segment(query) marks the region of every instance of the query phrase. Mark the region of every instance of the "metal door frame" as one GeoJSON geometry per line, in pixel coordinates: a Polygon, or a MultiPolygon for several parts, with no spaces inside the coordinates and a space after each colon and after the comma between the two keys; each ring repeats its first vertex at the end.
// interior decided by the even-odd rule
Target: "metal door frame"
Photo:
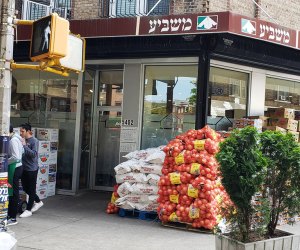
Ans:
{"type": "MultiPolygon", "coordinates": [[[[122,106],[98,106],[98,99],[99,87],[100,81],[99,83],[100,72],[103,71],[120,71],[120,69],[106,69],[104,70],[96,70],[95,79],[94,89],[93,108],[92,134],[90,161],[89,184],[89,188],[93,190],[113,191],[113,187],[100,186],[96,186],[95,184],[96,172],[97,168],[96,164],[96,160],[98,148],[97,146],[98,136],[99,127],[98,126],[100,117],[99,112],[104,111],[115,111],[122,112],[123,114],[123,110],[122,106]]],[[[124,68],[123,70],[123,78],[124,76],[124,68]]],[[[124,86],[124,81],[123,84],[124,86]]]]}

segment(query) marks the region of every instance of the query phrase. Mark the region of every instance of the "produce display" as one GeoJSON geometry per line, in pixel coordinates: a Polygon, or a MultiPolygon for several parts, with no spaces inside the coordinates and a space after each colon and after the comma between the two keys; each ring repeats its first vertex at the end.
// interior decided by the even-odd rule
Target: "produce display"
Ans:
{"type": "Polygon", "coordinates": [[[165,157],[162,170],[162,175],[159,181],[158,199],[159,205],[157,211],[162,222],[166,222],[170,221],[175,222],[191,223],[192,227],[199,228],[212,229],[221,221],[223,208],[232,204],[221,183],[221,178],[218,163],[215,158],[215,154],[219,151],[219,143],[222,139],[221,136],[208,126],[203,128],[198,130],[190,130],[178,136],[174,139],[170,141],[168,145],[164,147],[165,157]]]}
{"type": "Polygon", "coordinates": [[[115,204],[116,199],[120,198],[119,197],[118,192],[117,194],[118,185],[115,185],[114,188],[114,190],[111,197],[111,201],[109,202],[107,206],[106,213],[110,214],[114,214],[118,213],[119,209],[115,204]]]}

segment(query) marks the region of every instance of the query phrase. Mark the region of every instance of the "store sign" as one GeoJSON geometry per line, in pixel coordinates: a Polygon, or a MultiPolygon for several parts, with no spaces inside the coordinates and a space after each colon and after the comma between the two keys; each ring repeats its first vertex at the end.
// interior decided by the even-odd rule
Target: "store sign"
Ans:
{"type": "Polygon", "coordinates": [[[287,46],[296,48],[300,48],[300,41],[297,45],[297,35],[298,31],[286,28],[279,25],[261,20],[250,18],[229,12],[216,12],[218,13],[194,14],[167,16],[142,17],[140,20],[139,35],[154,35],[177,34],[213,33],[224,33],[224,32],[236,34],[287,46]]]}
{"type": "MultiPolygon", "coordinates": [[[[70,20],[72,32],[80,34],[84,37],[116,37],[164,35],[187,35],[205,33],[229,33],[249,37],[290,47],[300,49],[300,41],[297,39],[299,31],[286,28],[281,25],[228,12],[216,12],[212,13],[198,13],[177,15],[157,16],[149,16],[126,18],[107,18],[91,20],[70,20]]],[[[24,40],[29,39],[28,31],[23,26],[20,32],[20,39],[24,40]]]]}
{"type": "Polygon", "coordinates": [[[234,19],[239,19],[240,21],[240,33],[251,37],[271,42],[289,46],[293,47],[297,47],[296,40],[296,35],[297,35],[296,31],[279,26],[275,24],[259,20],[252,20],[250,19],[237,16],[233,16],[234,19]]]}

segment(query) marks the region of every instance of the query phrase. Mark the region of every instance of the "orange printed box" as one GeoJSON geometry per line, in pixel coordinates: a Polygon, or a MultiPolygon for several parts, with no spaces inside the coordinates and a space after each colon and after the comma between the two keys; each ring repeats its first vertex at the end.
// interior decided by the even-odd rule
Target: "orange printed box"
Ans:
{"type": "Polygon", "coordinates": [[[294,109],[286,108],[268,108],[267,112],[267,116],[274,118],[285,118],[294,119],[295,116],[294,109]]]}

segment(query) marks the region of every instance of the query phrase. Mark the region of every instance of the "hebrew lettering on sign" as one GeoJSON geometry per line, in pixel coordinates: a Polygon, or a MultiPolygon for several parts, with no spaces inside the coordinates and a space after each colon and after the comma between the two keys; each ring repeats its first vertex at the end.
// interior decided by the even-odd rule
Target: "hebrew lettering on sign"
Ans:
{"type": "Polygon", "coordinates": [[[266,38],[269,40],[275,40],[275,41],[287,44],[290,42],[290,36],[289,32],[279,28],[275,28],[267,25],[264,25],[260,24],[260,32],[259,36],[262,38],[266,38]]]}
{"type": "Polygon", "coordinates": [[[148,33],[153,33],[156,31],[160,33],[169,32],[169,31],[174,32],[183,31],[187,31],[191,30],[192,26],[192,22],[191,18],[176,18],[174,19],[166,19],[150,20],[149,23],[150,28],[149,29],[148,33]]]}

